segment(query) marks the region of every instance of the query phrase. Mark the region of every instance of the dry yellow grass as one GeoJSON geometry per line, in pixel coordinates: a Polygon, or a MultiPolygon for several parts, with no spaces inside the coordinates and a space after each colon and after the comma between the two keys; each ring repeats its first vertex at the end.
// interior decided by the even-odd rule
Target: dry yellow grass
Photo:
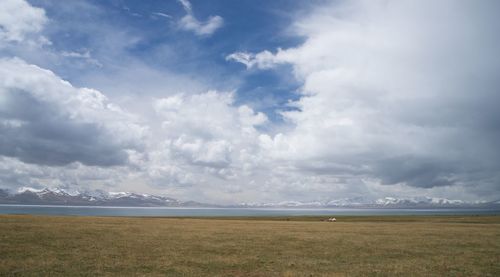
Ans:
{"type": "Polygon", "coordinates": [[[317,218],[293,218],[289,221],[277,219],[219,219],[92,217],[58,217],[2,215],[0,219],[0,276],[93,276],[97,275],[118,276],[341,276],[500,276],[500,216],[481,217],[346,217],[335,223],[322,222],[317,218]]]}

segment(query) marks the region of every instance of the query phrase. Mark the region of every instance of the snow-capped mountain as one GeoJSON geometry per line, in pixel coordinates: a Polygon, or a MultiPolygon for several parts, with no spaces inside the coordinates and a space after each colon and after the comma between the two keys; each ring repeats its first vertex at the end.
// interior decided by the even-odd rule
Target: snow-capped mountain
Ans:
{"type": "Polygon", "coordinates": [[[404,198],[386,197],[374,200],[367,199],[362,197],[357,197],[353,198],[348,198],[336,199],[325,201],[299,202],[301,201],[286,201],[274,203],[243,203],[239,205],[242,207],[264,207],[287,208],[469,208],[496,207],[500,206],[500,201],[486,202],[468,202],[460,200],[452,200],[443,198],[421,197],[404,198]]]}
{"type": "Polygon", "coordinates": [[[101,206],[160,207],[227,207],[250,208],[491,208],[500,209],[500,200],[489,202],[468,202],[460,200],[452,200],[443,198],[421,197],[400,198],[392,197],[386,197],[374,200],[361,197],[334,199],[323,201],[284,201],[272,203],[268,203],[256,202],[225,206],[219,205],[205,204],[192,201],[179,201],[170,197],[147,194],[142,194],[130,192],[108,192],[101,190],[88,190],[84,191],[68,190],[61,188],[45,188],[39,189],[28,187],[22,187],[15,192],[11,192],[4,189],[0,189],[0,204],[19,204],[62,205],[101,206]]]}
{"type": "Polygon", "coordinates": [[[325,202],[325,206],[332,207],[359,207],[372,203],[371,201],[366,199],[362,197],[357,197],[353,198],[348,198],[336,199],[328,201],[325,202]]]}
{"type": "Polygon", "coordinates": [[[247,203],[242,203],[237,206],[243,207],[247,207],[251,208],[256,207],[256,208],[261,207],[265,208],[266,207],[270,208],[277,207],[291,207],[289,208],[296,207],[322,207],[324,204],[320,202],[316,201],[310,202],[290,201],[281,201],[283,202],[271,203],[259,203],[255,202],[247,203]]]}
{"type": "Polygon", "coordinates": [[[473,203],[468,203],[461,200],[451,200],[443,198],[419,197],[402,199],[391,197],[386,197],[381,199],[377,199],[375,202],[377,205],[386,206],[400,205],[407,206],[429,205],[430,206],[434,205],[439,206],[458,206],[466,204],[471,204],[473,203]]]}
{"type": "Polygon", "coordinates": [[[146,194],[139,194],[131,192],[106,192],[101,190],[89,191],[72,191],[59,188],[47,188],[39,189],[27,187],[23,187],[12,193],[6,190],[0,189],[0,203],[5,204],[36,204],[59,205],[84,205],[107,206],[196,206],[203,206],[204,204],[193,202],[182,202],[169,197],[146,194]]]}

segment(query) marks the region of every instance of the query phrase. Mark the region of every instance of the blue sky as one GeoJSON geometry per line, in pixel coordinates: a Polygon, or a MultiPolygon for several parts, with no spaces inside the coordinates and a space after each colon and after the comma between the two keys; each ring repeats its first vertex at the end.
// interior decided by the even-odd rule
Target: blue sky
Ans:
{"type": "Polygon", "coordinates": [[[495,106],[500,100],[498,75],[500,71],[497,2],[441,1],[435,3],[420,1],[187,1],[93,1],[3,0],[0,9],[0,186],[15,190],[22,187],[61,187],[71,190],[93,190],[152,192],[182,199],[218,203],[300,201],[328,201],[334,199],[361,197],[371,200],[386,197],[435,197],[475,201],[489,201],[500,199],[499,109],[495,106]]]}
{"type": "Polygon", "coordinates": [[[293,78],[290,66],[284,66],[278,70],[254,71],[247,71],[243,65],[226,61],[225,57],[236,51],[258,52],[268,49],[287,48],[299,45],[304,39],[288,32],[293,20],[293,15],[304,11],[306,4],[295,1],[271,1],[257,4],[253,1],[192,1],[194,15],[201,20],[205,20],[214,15],[224,17],[224,25],[211,34],[202,36],[179,29],[177,21],[187,14],[178,1],[99,1],[54,3],[50,1],[32,1],[33,5],[43,7],[50,21],[45,30],[51,37],[53,51],[83,53],[88,52],[99,64],[74,65],[48,64],[49,68],[74,84],[98,87],[99,83],[93,83],[85,78],[85,74],[113,74],[113,68],[126,66],[122,61],[128,59],[136,59],[159,71],[170,71],[209,83],[212,89],[236,91],[236,102],[241,103],[248,103],[267,114],[273,120],[281,121],[280,117],[275,113],[276,109],[287,109],[284,105],[290,99],[297,99],[296,89],[301,85],[293,78]]]}

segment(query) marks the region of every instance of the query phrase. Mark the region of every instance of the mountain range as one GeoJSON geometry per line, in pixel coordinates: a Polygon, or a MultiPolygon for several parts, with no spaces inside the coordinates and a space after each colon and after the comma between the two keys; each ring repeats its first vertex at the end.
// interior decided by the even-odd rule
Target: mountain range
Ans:
{"type": "Polygon", "coordinates": [[[72,192],[59,188],[50,188],[36,189],[27,187],[23,187],[15,192],[11,192],[5,189],[0,189],[0,204],[17,204],[40,205],[62,205],[85,206],[119,206],[142,207],[202,207],[207,206],[206,204],[190,201],[183,202],[169,197],[146,194],[140,194],[129,192],[108,192],[100,190],[88,191],[78,191],[72,192]]]}
{"type": "Polygon", "coordinates": [[[269,207],[284,208],[288,207],[303,208],[500,208],[500,201],[480,202],[468,202],[460,200],[452,200],[444,198],[428,197],[418,197],[404,198],[386,197],[374,200],[367,199],[362,197],[357,197],[353,198],[347,198],[324,201],[303,202],[297,201],[287,201],[275,203],[245,203],[240,206],[249,207],[269,207]]]}
{"type": "Polygon", "coordinates": [[[402,198],[388,197],[372,200],[361,197],[337,199],[325,201],[302,202],[298,201],[287,201],[272,203],[244,203],[227,206],[203,203],[192,201],[180,201],[170,197],[147,194],[141,194],[130,192],[108,192],[101,190],[73,191],[73,192],[60,188],[48,188],[38,189],[27,187],[23,187],[14,192],[9,191],[5,189],[0,189],[0,204],[52,205],[93,206],[118,206],[141,207],[210,207],[255,208],[496,208],[500,208],[500,201],[482,202],[468,202],[460,200],[452,200],[443,198],[423,197],[402,198]]]}

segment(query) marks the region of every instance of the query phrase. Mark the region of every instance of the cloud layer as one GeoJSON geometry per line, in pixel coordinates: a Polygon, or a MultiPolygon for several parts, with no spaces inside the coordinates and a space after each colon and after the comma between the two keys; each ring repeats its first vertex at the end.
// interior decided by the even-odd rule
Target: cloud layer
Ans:
{"type": "Polygon", "coordinates": [[[19,158],[22,162],[49,165],[64,165],[74,162],[78,162],[88,165],[108,166],[125,164],[128,160],[127,150],[139,150],[142,144],[141,140],[145,130],[133,122],[133,117],[108,101],[104,95],[95,90],[84,88],[75,88],[69,83],[62,80],[51,72],[25,62],[19,59],[0,59],[0,155],[19,158]]]}
{"type": "MultiPolygon", "coordinates": [[[[443,1],[432,3],[417,1],[343,1],[323,2],[308,12],[297,13],[286,35],[302,38],[302,42],[294,47],[248,52],[243,42],[232,43],[233,51],[208,55],[192,45],[183,44],[181,49],[162,44],[154,46],[138,32],[124,31],[117,27],[92,25],[88,34],[98,31],[101,39],[92,40],[93,48],[60,47],[44,28],[49,20],[45,11],[22,0],[1,2],[0,16],[0,186],[63,186],[163,193],[183,199],[223,203],[294,200],[324,200],[348,197],[420,196],[424,195],[472,200],[493,200],[500,197],[500,113],[499,104],[500,40],[497,34],[499,4],[491,0],[476,4],[466,1],[443,1]],[[216,86],[205,80],[251,78],[260,85],[259,73],[283,74],[290,67],[292,78],[302,84],[298,92],[288,92],[288,103],[277,108],[278,120],[251,105],[251,95],[242,95],[241,82],[232,82],[234,89],[205,89],[216,86]],[[193,57],[203,59],[216,57],[216,62],[205,62],[204,74],[220,63],[237,70],[236,62],[244,65],[234,76],[196,77],[197,72],[176,73],[174,69],[183,67],[182,59],[175,59],[181,50],[196,52],[193,57]],[[75,66],[92,68],[87,76],[79,76],[75,66]],[[65,82],[65,70],[75,70],[68,75],[79,81],[65,82]],[[86,81],[93,81],[100,89],[86,88],[86,81]],[[160,66],[156,59],[168,64],[168,70],[160,66]],[[139,44],[147,48],[142,53],[139,44]],[[13,10],[20,11],[15,18],[13,10]]],[[[185,12],[173,28],[173,34],[181,29],[205,38],[215,33],[225,22],[220,16],[209,17],[205,22],[198,20],[189,1],[179,0],[185,12]]],[[[105,13],[89,4],[86,12],[105,13]]],[[[214,36],[212,49],[223,49],[214,36]]],[[[209,41],[183,35],[194,41],[209,41]]]]}
{"type": "Polygon", "coordinates": [[[497,90],[500,61],[495,52],[499,42],[494,29],[495,16],[488,5],[473,5],[465,1],[443,1],[428,9],[428,4],[410,1],[395,1],[383,2],[356,1],[319,9],[311,16],[298,21],[295,26],[297,33],[307,38],[304,44],[296,48],[254,54],[242,52],[231,54],[227,58],[244,64],[248,68],[268,69],[285,63],[292,64],[297,78],[304,81],[301,100],[290,104],[297,109],[283,113],[284,118],[295,126],[291,132],[269,138],[270,149],[277,158],[293,161],[300,169],[322,174],[344,175],[353,179],[372,178],[388,185],[403,183],[410,186],[426,188],[441,186],[463,185],[472,187],[482,184],[497,186],[500,163],[497,146],[500,114],[493,103],[500,101],[497,90]]]}

